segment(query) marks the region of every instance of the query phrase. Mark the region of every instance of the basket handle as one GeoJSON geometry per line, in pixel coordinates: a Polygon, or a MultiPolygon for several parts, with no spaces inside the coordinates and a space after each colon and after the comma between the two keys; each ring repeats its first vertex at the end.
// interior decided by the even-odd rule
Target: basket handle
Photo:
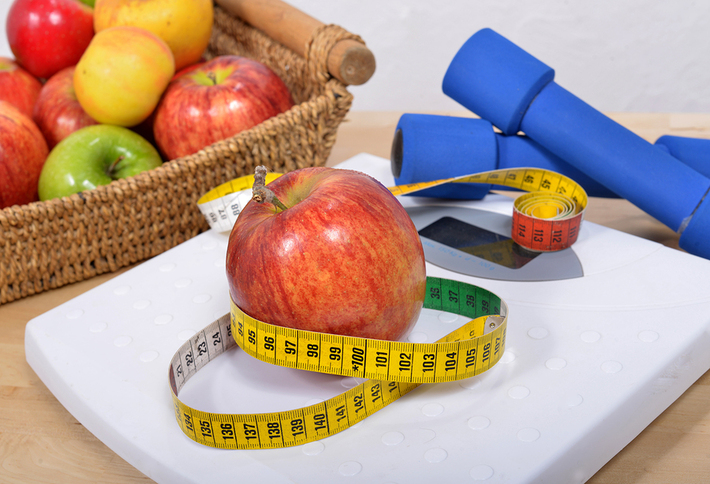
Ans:
{"type": "MultiPolygon", "coordinates": [[[[264,32],[272,38],[305,58],[309,42],[313,37],[317,30],[325,27],[323,23],[290,5],[280,0],[215,0],[222,8],[256,28],[264,32]]],[[[343,39],[334,44],[327,57],[327,69],[330,74],[345,84],[352,85],[364,84],[375,72],[375,58],[371,51],[360,41],[353,39],[343,39]]]]}

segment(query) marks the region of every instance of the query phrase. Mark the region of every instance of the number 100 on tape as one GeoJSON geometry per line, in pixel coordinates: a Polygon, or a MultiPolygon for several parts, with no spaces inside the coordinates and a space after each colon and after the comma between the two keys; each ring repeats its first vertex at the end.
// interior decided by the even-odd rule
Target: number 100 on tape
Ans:
{"type": "Polygon", "coordinates": [[[231,313],[217,320],[188,340],[174,355],[169,369],[169,380],[177,421],[184,433],[195,441],[208,446],[231,449],[253,449],[286,447],[318,440],[346,429],[401,397],[421,384],[451,381],[472,377],[488,370],[499,361],[504,351],[507,326],[507,307],[501,299],[485,289],[458,281],[428,277],[424,308],[445,311],[465,316],[471,320],[433,344],[377,340],[297,330],[276,326],[251,318],[232,303],[231,313]],[[196,410],[183,403],[178,397],[180,390],[191,377],[213,359],[237,345],[250,355],[260,360],[285,367],[367,379],[364,383],[322,403],[290,411],[247,414],[220,414],[196,410]]]}

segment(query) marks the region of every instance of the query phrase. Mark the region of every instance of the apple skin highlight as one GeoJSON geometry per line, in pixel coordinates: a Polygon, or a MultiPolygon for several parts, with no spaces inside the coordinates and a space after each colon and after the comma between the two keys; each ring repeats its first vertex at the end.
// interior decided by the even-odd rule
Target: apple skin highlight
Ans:
{"type": "Polygon", "coordinates": [[[400,340],[415,325],[423,304],[426,288],[425,260],[419,236],[411,220],[397,199],[375,179],[356,171],[317,167],[297,170],[282,176],[267,185],[288,209],[280,212],[270,203],[249,202],[238,218],[230,235],[227,253],[227,273],[230,295],[235,304],[252,317],[276,325],[305,330],[386,340],[400,340]]]}

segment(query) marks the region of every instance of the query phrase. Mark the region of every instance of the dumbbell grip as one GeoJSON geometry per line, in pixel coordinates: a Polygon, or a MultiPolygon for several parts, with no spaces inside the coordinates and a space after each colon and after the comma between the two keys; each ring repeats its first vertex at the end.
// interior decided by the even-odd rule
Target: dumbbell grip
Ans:
{"type": "Polygon", "coordinates": [[[710,180],[593,108],[552,81],[541,90],[528,108],[519,128],[535,141],[580,170],[630,201],[677,232],[685,220],[691,215],[710,187],[710,180]]]}

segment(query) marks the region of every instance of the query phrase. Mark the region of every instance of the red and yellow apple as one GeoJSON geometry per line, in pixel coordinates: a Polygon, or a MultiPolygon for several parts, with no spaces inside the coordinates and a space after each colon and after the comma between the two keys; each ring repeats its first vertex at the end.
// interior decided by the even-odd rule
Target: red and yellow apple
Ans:
{"type": "Polygon", "coordinates": [[[103,30],[95,35],[76,67],[74,75],[74,88],[78,101],[87,114],[100,123],[129,127],[138,125],[152,113],[175,71],[173,55],[168,46],[156,35],[144,29],[127,26],[119,26],[103,30]]]}
{"type": "Polygon", "coordinates": [[[94,34],[93,19],[93,9],[78,0],[15,0],[8,12],[6,23],[6,30],[10,48],[19,64],[35,77],[47,79],[60,70],[76,64],[89,44],[94,34]]]}
{"type": "Polygon", "coordinates": [[[175,59],[175,68],[178,70],[198,61],[209,43],[213,24],[214,9],[212,0],[95,0],[94,27],[97,33],[107,28],[123,25],[139,27],[151,31],[165,41],[172,51],[175,59]]]}
{"type": "Polygon", "coordinates": [[[314,167],[294,171],[281,176],[267,186],[287,209],[279,210],[273,204],[250,201],[240,214],[229,237],[226,266],[230,295],[234,303],[248,315],[268,323],[297,329],[397,341],[409,332],[418,319],[423,304],[426,288],[425,259],[417,230],[399,201],[380,183],[367,175],[354,171],[320,167],[314,167]]]}
{"type": "Polygon", "coordinates": [[[0,101],[0,209],[14,205],[22,205],[38,200],[38,181],[44,163],[48,154],[48,147],[41,133],[32,120],[6,101],[0,101]]]}
{"type": "Polygon", "coordinates": [[[192,154],[217,141],[233,136],[291,108],[293,101],[287,86],[274,72],[262,63],[241,56],[225,55],[208,61],[172,80],[165,92],[155,112],[154,129],[155,140],[159,148],[169,160],[192,154]]]}
{"type": "Polygon", "coordinates": [[[13,105],[25,115],[31,117],[33,111],[33,107],[42,87],[41,83],[33,76],[28,72],[20,67],[14,60],[6,57],[0,57],[0,100],[8,102],[13,105]]]}
{"type": "Polygon", "coordinates": [[[71,66],[62,70],[50,78],[42,87],[33,111],[33,119],[45,137],[50,150],[58,143],[72,133],[86,126],[97,124],[97,122],[86,113],[78,102],[73,85],[73,79],[75,68],[71,66]]]}

